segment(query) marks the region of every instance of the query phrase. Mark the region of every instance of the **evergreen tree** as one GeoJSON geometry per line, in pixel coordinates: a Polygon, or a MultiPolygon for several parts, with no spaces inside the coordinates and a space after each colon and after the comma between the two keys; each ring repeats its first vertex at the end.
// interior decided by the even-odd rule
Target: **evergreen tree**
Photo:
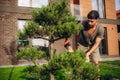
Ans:
{"type": "Polygon", "coordinates": [[[53,43],[57,40],[64,38],[69,37],[73,34],[75,34],[79,33],[82,27],[81,25],[78,25],[78,21],[76,17],[71,14],[70,9],[68,6],[68,0],[61,0],[63,1],[59,2],[54,1],[49,3],[49,5],[45,6],[41,7],[43,8],[34,9],[32,12],[32,20],[28,21],[28,23],[26,24],[24,29],[22,33],[21,31],[20,33],[24,38],[37,37],[44,39],[49,41],[50,47],[49,45],[50,51],[50,56],[52,59],[53,55],[53,51],[51,51],[51,48],[53,48],[53,43]],[[45,37],[48,36],[47,38],[45,37]]]}

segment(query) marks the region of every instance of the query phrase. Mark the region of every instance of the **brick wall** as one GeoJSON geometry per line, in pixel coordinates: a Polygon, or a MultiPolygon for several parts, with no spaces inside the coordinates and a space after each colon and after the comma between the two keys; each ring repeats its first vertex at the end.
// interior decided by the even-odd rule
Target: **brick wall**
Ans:
{"type": "MultiPolygon", "coordinates": [[[[108,47],[108,55],[111,56],[119,56],[119,49],[118,46],[119,48],[118,43],[118,36],[117,29],[117,25],[113,24],[105,24],[105,25],[107,28],[107,33],[108,47]]],[[[106,10],[105,8],[106,12],[106,19],[116,19],[116,15],[115,4],[115,0],[105,0],[105,6],[106,10]]]]}
{"type": "Polygon", "coordinates": [[[0,15],[0,49],[1,47],[0,52],[0,58],[1,56],[0,61],[0,65],[8,64],[12,64],[15,62],[11,60],[15,60],[14,57],[15,52],[17,48],[18,36],[17,38],[18,23],[17,24],[18,19],[30,19],[31,17],[30,15],[24,14],[11,13],[5,12],[1,12],[0,15]]]}
{"type": "Polygon", "coordinates": [[[82,16],[85,17],[86,17],[89,11],[91,11],[92,7],[92,0],[80,0],[80,4],[82,12],[82,16]]]}
{"type": "Polygon", "coordinates": [[[8,6],[12,6],[16,7],[17,6],[18,0],[0,0],[0,5],[8,6]]]}
{"type": "Polygon", "coordinates": [[[116,13],[115,4],[115,0],[105,0],[105,6],[106,10],[105,8],[106,12],[106,18],[109,19],[116,19],[116,13]]]}
{"type": "Polygon", "coordinates": [[[115,24],[102,24],[103,26],[107,28],[107,44],[106,42],[108,51],[107,55],[112,56],[119,56],[119,52],[118,43],[118,37],[117,28],[115,24]]]}
{"type": "MultiPolygon", "coordinates": [[[[0,22],[0,31],[1,29],[0,34],[0,46],[3,50],[4,51],[0,52],[0,57],[3,56],[4,56],[4,60],[3,58],[0,58],[0,62],[7,61],[9,57],[10,60],[11,56],[12,55],[13,55],[15,51],[16,45],[16,38],[17,40],[16,35],[16,29],[17,29],[15,25],[17,24],[15,20],[16,16],[15,18],[12,14],[11,16],[11,13],[9,13],[3,12],[5,13],[0,13],[1,16],[0,17],[1,17],[0,22]],[[7,57],[5,59],[5,56],[9,56],[7,57]]],[[[10,62],[5,62],[8,63],[10,62]]]]}
{"type": "MultiPolygon", "coordinates": [[[[17,47],[18,39],[17,34],[18,26],[18,22],[17,24],[18,19],[31,19],[31,15],[25,13],[23,14],[19,14],[19,12],[17,12],[17,10],[20,11],[17,5],[17,0],[0,0],[0,65],[4,65],[13,64],[15,63],[15,59],[14,57],[17,47]]],[[[21,10],[22,12],[22,9],[21,10]]]]}

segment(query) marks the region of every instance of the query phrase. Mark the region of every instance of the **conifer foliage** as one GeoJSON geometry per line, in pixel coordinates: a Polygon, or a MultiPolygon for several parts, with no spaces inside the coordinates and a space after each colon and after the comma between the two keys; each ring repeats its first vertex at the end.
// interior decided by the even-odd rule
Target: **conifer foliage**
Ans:
{"type": "Polygon", "coordinates": [[[79,32],[81,29],[82,28],[81,25],[78,25],[77,18],[71,14],[70,9],[67,4],[69,2],[66,0],[61,0],[63,1],[59,2],[54,1],[49,3],[49,5],[45,6],[41,7],[43,8],[34,9],[32,12],[32,20],[27,23],[29,24],[26,24],[25,28],[24,33],[29,35],[30,37],[32,36],[36,36],[36,35],[40,37],[44,37],[42,36],[45,35],[49,36],[49,39],[48,39],[50,42],[51,37],[54,41],[60,39],[58,38],[63,38],[67,36],[71,36],[71,34],[78,33],[79,33],[79,32]],[[40,27],[41,25],[40,29],[38,29],[38,25],[39,24],[40,27]]]}

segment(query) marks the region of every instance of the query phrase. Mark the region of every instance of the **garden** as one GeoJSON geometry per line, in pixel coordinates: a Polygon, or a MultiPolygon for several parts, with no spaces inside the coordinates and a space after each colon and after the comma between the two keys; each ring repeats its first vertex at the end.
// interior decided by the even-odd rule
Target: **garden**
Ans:
{"type": "Polygon", "coordinates": [[[93,80],[100,76],[101,80],[110,80],[114,78],[116,79],[120,79],[119,75],[120,73],[120,61],[114,61],[108,62],[110,61],[105,62],[101,62],[100,67],[100,74],[96,66],[88,62],[87,63],[85,59],[85,55],[84,51],[80,50],[76,50],[72,52],[63,51],[63,52],[58,54],[54,49],[55,46],[53,45],[55,41],[62,39],[69,38],[71,38],[72,35],[77,35],[83,27],[79,24],[78,23],[78,19],[74,16],[71,13],[69,7],[68,9],[68,4],[67,0],[61,0],[61,2],[52,2],[48,5],[41,8],[35,9],[31,12],[32,16],[32,19],[27,22],[24,27],[24,29],[19,31],[18,33],[19,41],[24,41],[24,43],[19,46],[15,56],[17,60],[25,60],[30,61],[34,64],[33,65],[25,66],[19,66],[5,67],[1,67],[0,70],[0,79],[3,80],[93,80]],[[29,43],[32,38],[40,38],[49,41],[49,47],[44,49],[37,46],[37,47],[30,45],[29,43]],[[40,62],[38,62],[36,61],[40,59],[43,58],[47,60],[49,62],[46,64],[42,64],[41,66],[40,62]],[[27,42],[27,43],[25,42],[26,40],[27,42]]]}

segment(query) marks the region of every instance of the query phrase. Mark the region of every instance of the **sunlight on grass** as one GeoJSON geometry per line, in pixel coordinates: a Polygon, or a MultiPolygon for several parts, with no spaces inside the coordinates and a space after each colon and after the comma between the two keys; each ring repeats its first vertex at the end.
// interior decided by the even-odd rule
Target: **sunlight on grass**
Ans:
{"type": "Polygon", "coordinates": [[[120,60],[116,60],[118,61],[107,61],[101,62],[100,67],[100,75],[103,77],[116,78],[120,79],[120,75],[119,77],[120,73],[120,60]]]}
{"type": "Polygon", "coordinates": [[[26,72],[23,72],[23,71],[26,67],[27,66],[23,66],[19,67],[9,67],[5,68],[7,67],[3,68],[0,68],[0,79],[3,80],[26,80],[24,77],[24,76],[26,72]]]}

